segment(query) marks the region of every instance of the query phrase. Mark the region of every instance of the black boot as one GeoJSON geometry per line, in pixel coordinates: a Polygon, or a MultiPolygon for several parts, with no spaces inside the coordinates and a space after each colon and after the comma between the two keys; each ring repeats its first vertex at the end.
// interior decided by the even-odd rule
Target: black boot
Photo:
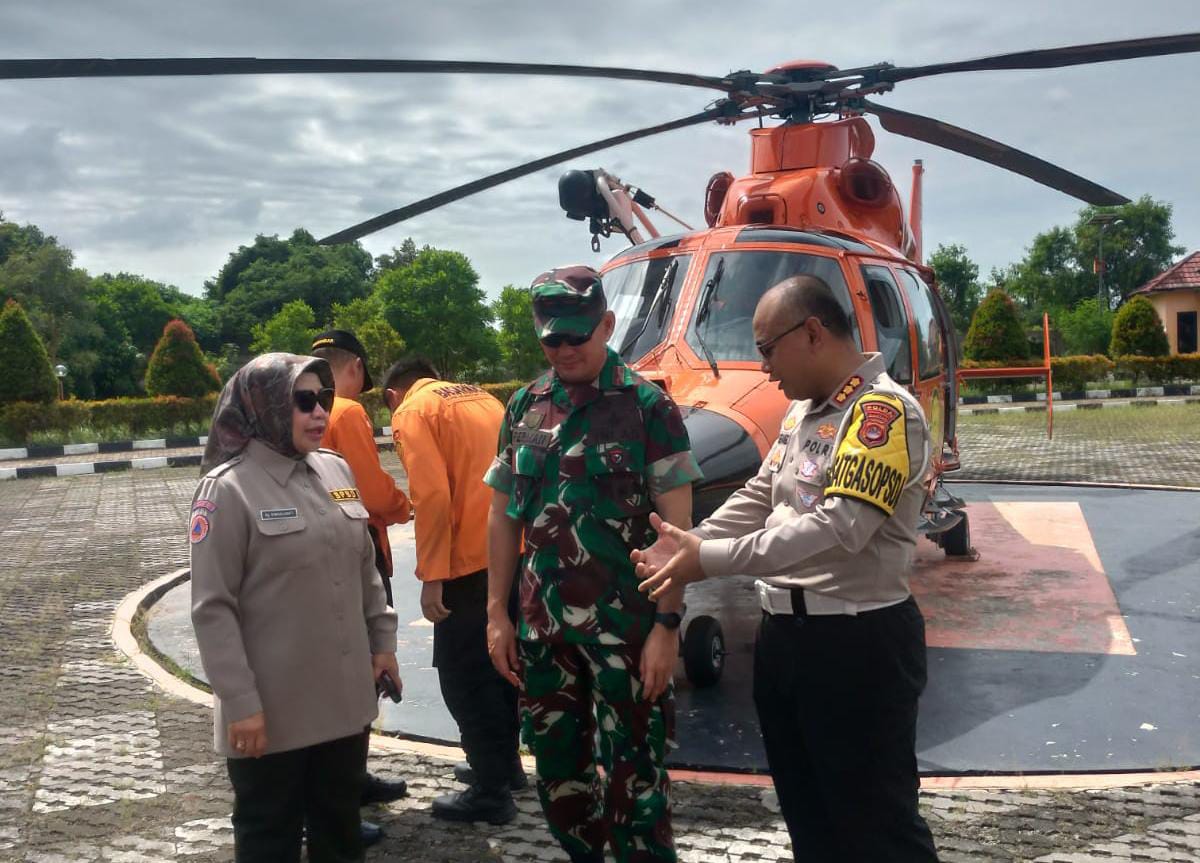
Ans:
{"type": "Polygon", "coordinates": [[[432,815],[436,818],[454,821],[485,821],[493,825],[503,825],[513,820],[517,813],[516,806],[508,789],[489,791],[477,785],[473,785],[462,791],[440,796],[432,802],[432,815]]]}
{"type": "MultiPolygon", "coordinates": [[[[528,780],[521,762],[519,758],[514,761],[509,782],[509,789],[514,792],[521,791],[528,787],[528,780]]],[[[467,761],[455,763],[453,770],[454,779],[458,782],[470,786],[476,784],[476,773],[467,761]]]]}
{"type": "Polygon", "coordinates": [[[363,788],[361,805],[390,802],[403,797],[408,793],[405,780],[388,780],[368,773],[366,782],[363,788]]]}
{"type": "Polygon", "coordinates": [[[363,820],[360,826],[360,832],[362,844],[365,849],[379,842],[383,837],[383,830],[379,825],[369,821],[363,820]]]}

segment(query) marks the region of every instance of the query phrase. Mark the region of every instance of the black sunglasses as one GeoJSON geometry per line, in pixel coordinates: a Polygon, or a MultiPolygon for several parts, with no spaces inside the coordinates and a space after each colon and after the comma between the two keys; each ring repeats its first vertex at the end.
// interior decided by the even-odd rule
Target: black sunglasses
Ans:
{"type": "Polygon", "coordinates": [[[334,389],[326,387],[319,390],[313,390],[301,389],[293,391],[293,400],[297,409],[304,413],[312,413],[318,404],[328,413],[331,409],[333,404],[335,393],[334,389]]]}
{"type": "Polygon", "coordinates": [[[595,332],[594,328],[592,331],[585,335],[579,335],[563,333],[552,333],[540,339],[541,344],[552,349],[556,349],[565,344],[574,347],[579,347],[591,340],[595,332]]]}
{"type": "MultiPolygon", "coordinates": [[[[775,346],[782,338],[804,326],[809,319],[816,316],[810,315],[791,327],[785,330],[772,338],[760,343],[756,343],[756,346],[763,358],[769,360],[775,346]]],[[[823,320],[816,318],[823,326],[827,326],[823,320]]]]}

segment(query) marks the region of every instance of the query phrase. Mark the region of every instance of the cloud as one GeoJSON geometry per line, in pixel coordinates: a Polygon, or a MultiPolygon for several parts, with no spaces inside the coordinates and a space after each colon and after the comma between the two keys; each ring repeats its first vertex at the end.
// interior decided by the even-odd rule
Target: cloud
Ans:
{"type": "MultiPolygon", "coordinates": [[[[716,93],[637,82],[466,75],[304,76],[1,82],[0,207],[8,218],[34,222],[72,247],[87,268],[136,270],[196,292],[234,249],[258,233],[286,234],[301,224],[319,236],[502,168],[576,145],[701,110],[716,93]]],[[[822,58],[844,68],[887,59],[903,66],[1021,49],[1200,30],[1200,9],[1190,0],[1166,0],[1134,9],[1116,0],[1011,3],[1002,16],[990,0],[938,3],[922,0],[876,4],[850,22],[842,11],[768,0],[740,10],[699,8],[681,0],[595,5],[450,0],[436,4],[385,4],[365,0],[190,4],[165,15],[158,0],[6,4],[0,42],[2,56],[341,56],[464,59],[616,65],[718,74],[741,68],[763,69],[802,56],[822,58]]],[[[1200,55],[1058,70],[968,74],[907,82],[879,100],[976,130],[1053,161],[1132,197],[1145,193],[1173,203],[1181,243],[1200,246],[1200,179],[1190,145],[1200,136],[1200,118],[1183,107],[1200,102],[1200,55]]],[[[699,225],[704,182],[716,169],[744,173],[748,162],[747,126],[679,131],[574,160],[396,226],[364,242],[373,253],[385,252],[405,238],[460,249],[473,259],[487,289],[526,281],[553,261],[604,259],[589,252],[586,229],[564,218],[557,206],[556,179],[565,168],[603,166],[658,196],[664,207],[699,225]]],[[[1072,220],[1079,203],[993,167],[903,138],[878,133],[878,157],[904,187],[912,158],[925,159],[927,245],[963,241],[984,270],[1017,259],[1037,231],[1072,220]]],[[[605,255],[622,247],[615,237],[605,242],[605,255]]]]}

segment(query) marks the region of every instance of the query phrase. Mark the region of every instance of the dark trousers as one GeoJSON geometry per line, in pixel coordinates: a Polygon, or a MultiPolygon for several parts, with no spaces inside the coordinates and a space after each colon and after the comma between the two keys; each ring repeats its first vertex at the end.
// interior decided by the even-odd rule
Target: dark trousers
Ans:
{"type": "Polygon", "coordinates": [[[912,597],[902,604],[854,616],[764,615],[755,644],[754,695],[769,766],[798,863],[883,863],[938,860],[930,830],[918,811],[918,778],[915,751],[917,702],[926,680],[924,620],[912,597]]]}
{"type": "Polygon", "coordinates": [[[227,759],[227,767],[235,796],[233,818],[236,863],[289,863],[300,860],[302,828],[307,821],[308,860],[312,863],[349,863],[365,859],[361,842],[359,809],[368,743],[367,734],[358,734],[307,747],[257,758],[227,759]]]}
{"type": "MultiPolygon", "coordinates": [[[[463,748],[480,784],[487,789],[507,788],[518,753],[518,731],[517,690],[496,672],[489,658],[486,641],[487,571],[483,570],[445,582],[443,586],[443,604],[452,613],[434,628],[433,666],[437,668],[443,700],[459,727],[463,748]]],[[[514,609],[510,600],[510,617],[514,609]]]]}

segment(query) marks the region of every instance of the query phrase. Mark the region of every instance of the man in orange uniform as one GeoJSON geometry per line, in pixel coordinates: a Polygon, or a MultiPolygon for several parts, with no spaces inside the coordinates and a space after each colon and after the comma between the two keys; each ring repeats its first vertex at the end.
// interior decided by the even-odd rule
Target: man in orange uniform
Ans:
{"type": "Polygon", "coordinates": [[[422,581],[421,604],[424,616],[434,624],[433,666],[437,668],[443,698],[458,726],[471,771],[456,770],[456,776],[470,784],[466,790],[437,798],[432,805],[433,816],[449,820],[506,823],[517,813],[510,791],[526,784],[517,751],[517,690],[494,670],[487,651],[487,520],[492,494],[482,479],[494,456],[505,407],[480,387],[443,381],[427,361],[408,358],[391,367],[384,382],[384,398],[392,414],[392,429],[398,452],[408,474],[410,492],[419,514],[415,523],[417,576],[422,581]]]}
{"type": "MultiPolygon", "coordinates": [[[[335,382],[335,398],[320,445],[342,455],[351,468],[362,503],[369,515],[368,523],[376,554],[376,566],[383,580],[389,606],[393,605],[391,583],[392,561],[386,526],[408,522],[412,512],[410,501],[380,463],[372,422],[358,399],[361,394],[373,388],[365,350],[354,334],[344,330],[329,330],[317,336],[312,345],[312,354],[329,362],[335,382]]],[[[404,780],[387,780],[368,773],[362,804],[386,802],[403,797],[407,790],[404,780]]],[[[372,844],[382,837],[382,830],[371,822],[363,821],[364,844],[372,844]]]]}

